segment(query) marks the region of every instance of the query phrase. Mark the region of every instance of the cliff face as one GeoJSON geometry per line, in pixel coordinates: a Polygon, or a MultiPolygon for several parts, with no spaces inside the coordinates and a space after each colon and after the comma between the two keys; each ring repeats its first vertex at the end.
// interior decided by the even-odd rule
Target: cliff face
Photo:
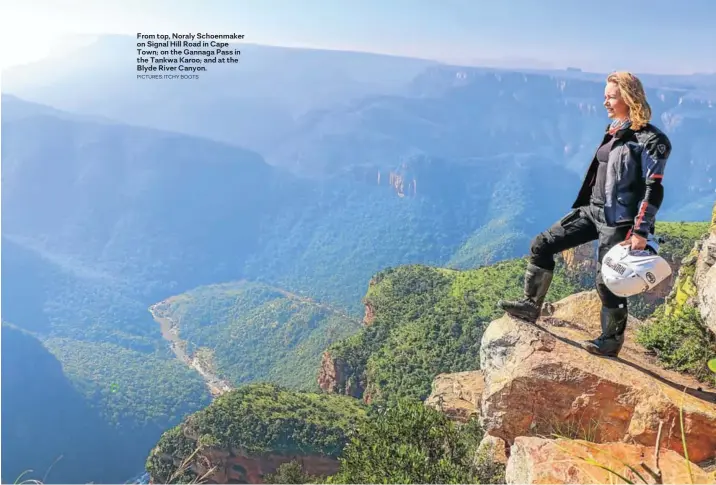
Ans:
{"type": "Polygon", "coordinates": [[[584,272],[592,272],[596,271],[596,247],[594,243],[586,243],[571,249],[563,251],[561,255],[565,263],[567,271],[573,274],[584,272]]]}
{"type": "Polygon", "coordinates": [[[397,195],[402,198],[406,196],[415,196],[417,193],[417,181],[413,173],[408,167],[406,162],[403,162],[397,170],[389,170],[385,178],[379,169],[377,176],[377,184],[381,186],[381,179],[388,178],[388,186],[392,187],[397,195]]]}
{"type": "Polygon", "coordinates": [[[365,308],[364,314],[363,323],[365,326],[369,326],[372,324],[375,317],[375,311],[370,302],[366,301],[364,304],[365,308]]]}
{"type": "Polygon", "coordinates": [[[677,282],[673,289],[666,299],[666,314],[679,315],[686,304],[698,308],[706,326],[711,332],[716,333],[716,203],[712,213],[712,218],[709,231],[703,239],[695,243],[694,247],[689,256],[685,258],[679,271],[677,282]]]}
{"type": "Polygon", "coordinates": [[[481,371],[467,371],[456,373],[438,375],[433,382],[431,395],[425,400],[425,404],[434,408],[444,413],[451,418],[463,422],[467,422],[471,416],[477,415],[481,396],[484,388],[484,382],[481,371]]]}
{"type": "MultiPolygon", "coordinates": [[[[365,390],[362,383],[351,377],[353,373],[349,364],[342,359],[335,356],[329,349],[323,352],[319,369],[317,381],[320,388],[325,392],[345,395],[357,398],[363,398],[366,403],[370,401],[364,398],[365,390]]],[[[375,318],[375,310],[371,302],[370,298],[364,298],[363,302],[365,310],[362,322],[365,327],[369,327],[373,322],[375,318]]],[[[369,292],[377,283],[375,277],[369,281],[369,292]]]]}
{"type": "Polygon", "coordinates": [[[712,213],[711,227],[708,236],[700,245],[696,263],[694,281],[697,288],[697,303],[704,321],[709,329],[716,335],[716,220],[716,204],[712,213]]]}
{"type": "MultiPolygon", "coordinates": [[[[321,363],[319,369],[317,381],[320,388],[325,392],[345,395],[361,399],[366,403],[370,403],[370,395],[366,391],[364,383],[360,382],[360,379],[355,377],[355,373],[349,364],[341,358],[334,355],[330,350],[326,350],[322,355],[321,363]]],[[[380,277],[374,276],[369,282],[367,295],[363,298],[364,310],[364,316],[362,321],[363,327],[368,327],[372,325],[375,319],[376,313],[375,307],[370,296],[371,292],[379,282],[380,277]]]]}
{"type": "Polygon", "coordinates": [[[340,359],[334,357],[330,351],[325,351],[322,356],[318,377],[318,384],[321,389],[326,392],[345,395],[357,398],[363,397],[364,390],[359,382],[354,382],[351,378],[346,376],[351,375],[350,366],[340,359]]]}
{"type": "MultiPolygon", "coordinates": [[[[219,484],[261,484],[265,475],[276,471],[280,465],[294,460],[300,463],[304,472],[317,476],[326,476],[334,474],[338,471],[339,463],[336,458],[322,455],[310,455],[252,454],[237,448],[227,449],[212,448],[203,450],[191,464],[189,469],[202,480],[198,483],[219,484]]],[[[174,460],[174,464],[178,469],[182,465],[181,461],[173,457],[165,457],[174,460]]]]}
{"type": "Polygon", "coordinates": [[[357,400],[341,396],[300,392],[265,383],[254,383],[237,388],[218,397],[208,407],[185,418],[181,424],[165,432],[147,459],[147,470],[153,483],[262,483],[266,474],[275,473],[281,464],[296,461],[302,464],[304,473],[314,476],[324,476],[336,473],[339,467],[338,458],[347,442],[350,431],[362,423],[366,416],[366,410],[357,400]]]}

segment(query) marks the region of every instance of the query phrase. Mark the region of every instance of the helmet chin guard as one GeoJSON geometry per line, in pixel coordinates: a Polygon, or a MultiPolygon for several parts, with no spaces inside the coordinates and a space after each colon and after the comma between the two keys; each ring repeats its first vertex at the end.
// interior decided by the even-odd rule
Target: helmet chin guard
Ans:
{"type": "Polygon", "coordinates": [[[618,244],[608,251],[602,262],[601,272],[603,281],[609,290],[616,295],[622,297],[628,297],[649,291],[671,275],[672,271],[668,262],[658,255],[659,245],[656,239],[650,237],[647,241],[647,247],[643,250],[631,250],[631,246],[618,244]]]}

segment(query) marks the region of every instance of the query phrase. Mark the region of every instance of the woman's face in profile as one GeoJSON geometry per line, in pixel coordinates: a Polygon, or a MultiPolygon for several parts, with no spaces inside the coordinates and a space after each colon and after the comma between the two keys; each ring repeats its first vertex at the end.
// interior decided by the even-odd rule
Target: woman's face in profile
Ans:
{"type": "Polygon", "coordinates": [[[608,117],[614,119],[623,119],[628,117],[629,111],[628,107],[622,98],[617,84],[610,82],[605,86],[605,94],[604,105],[607,111],[608,117]]]}

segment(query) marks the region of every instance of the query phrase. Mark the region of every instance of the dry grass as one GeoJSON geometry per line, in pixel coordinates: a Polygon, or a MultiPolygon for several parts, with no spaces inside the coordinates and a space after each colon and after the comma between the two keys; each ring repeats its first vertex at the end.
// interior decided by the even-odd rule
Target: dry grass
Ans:
{"type": "Polygon", "coordinates": [[[581,440],[591,442],[598,442],[599,422],[594,419],[590,419],[588,423],[584,423],[582,419],[573,417],[568,420],[552,420],[545,422],[547,431],[546,435],[539,435],[544,438],[548,436],[576,440],[581,440]]]}
{"type": "MultiPolygon", "coordinates": [[[[619,463],[632,472],[642,483],[646,484],[650,483],[663,484],[663,479],[662,472],[659,466],[659,454],[661,442],[661,434],[663,422],[660,422],[655,445],[655,451],[654,460],[655,466],[653,470],[643,461],[637,465],[646,470],[653,480],[649,481],[638,471],[636,466],[631,464],[625,463],[586,439],[565,433],[565,434],[553,433],[555,437],[570,441],[581,441],[587,446],[619,463]]],[[[556,444],[562,451],[587,464],[608,471],[612,477],[620,480],[624,483],[631,484],[636,483],[629,479],[611,467],[592,457],[579,456],[566,448],[556,444]]],[[[682,398],[679,410],[680,418],[680,431],[684,453],[683,461],[689,477],[691,485],[694,485],[694,480],[692,464],[689,458],[684,427],[683,408],[683,401],[686,391],[685,387],[682,393],[682,398]]],[[[716,485],[716,471],[714,471],[710,481],[716,485]]],[[[591,476],[587,470],[582,469],[586,474],[591,476]]]]}
{"type": "MultiPolygon", "coordinates": [[[[191,463],[194,458],[197,454],[203,447],[197,447],[182,463],[178,469],[172,474],[167,483],[172,483],[180,476],[191,467],[191,463]]],[[[216,465],[208,469],[202,476],[195,479],[187,483],[194,484],[200,484],[205,483],[205,481],[216,469],[216,465]]]]}

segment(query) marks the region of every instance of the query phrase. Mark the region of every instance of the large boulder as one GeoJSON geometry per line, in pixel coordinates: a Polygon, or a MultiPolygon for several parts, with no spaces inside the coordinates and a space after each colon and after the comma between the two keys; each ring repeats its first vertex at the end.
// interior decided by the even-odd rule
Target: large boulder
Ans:
{"type": "Polygon", "coordinates": [[[467,371],[455,373],[437,375],[433,382],[431,395],[425,401],[425,405],[432,407],[444,413],[452,419],[462,422],[466,422],[473,416],[478,415],[481,395],[484,386],[484,382],[480,371],[467,371]]]}
{"type": "Polygon", "coordinates": [[[535,326],[506,315],[490,324],[482,337],[480,360],[484,381],[480,414],[482,424],[488,434],[504,439],[508,445],[513,445],[517,437],[561,434],[572,437],[585,438],[598,443],[621,442],[654,446],[660,422],[662,426],[661,447],[683,455],[679,409],[683,409],[684,430],[689,458],[697,463],[716,457],[716,391],[687,376],[660,368],[651,356],[634,342],[632,336],[638,321],[630,320],[625,346],[619,358],[605,358],[591,355],[580,348],[576,342],[598,336],[600,302],[595,292],[583,292],[571,296],[553,305],[535,326]]]}
{"type": "Polygon", "coordinates": [[[660,448],[657,465],[654,447],[623,443],[596,444],[579,440],[554,440],[536,437],[517,437],[511,449],[511,455],[506,466],[506,483],[511,484],[555,484],[559,483],[582,484],[605,483],[624,483],[625,479],[632,483],[686,483],[711,484],[716,483],[715,477],[693,463],[689,463],[680,455],[674,451],[660,448]],[[660,471],[660,480],[656,478],[660,471]]]}

